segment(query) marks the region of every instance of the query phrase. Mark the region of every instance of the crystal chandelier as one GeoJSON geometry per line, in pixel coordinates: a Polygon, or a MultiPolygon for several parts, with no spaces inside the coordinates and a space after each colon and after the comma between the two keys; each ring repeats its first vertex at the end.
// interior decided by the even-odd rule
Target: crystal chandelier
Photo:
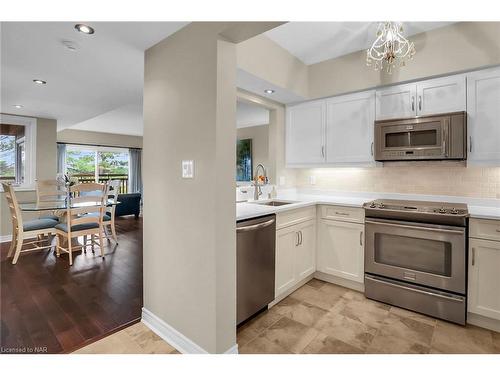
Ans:
{"type": "Polygon", "coordinates": [[[377,31],[377,37],[372,46],[367,51],[367,66],[373,66],[376,71],[385,69],[387,73],[392,74],[392,69],[396,66],[405,66],[407,60],[412,59],[415,54],[415,50],[414,43],[410,41],[403,36],[403,28],[401,23],[397,22],[380,22],[377,31]]]}

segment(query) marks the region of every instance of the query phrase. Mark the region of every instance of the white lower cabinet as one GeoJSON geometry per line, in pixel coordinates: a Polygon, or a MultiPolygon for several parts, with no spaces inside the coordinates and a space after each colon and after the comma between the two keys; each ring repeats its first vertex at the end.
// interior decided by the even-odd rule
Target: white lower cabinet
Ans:
{"type": "Polygon", "coordinates": [[[322,272],[339,277],[361,283],[364,281],[364,224],[325,219],[320,219],[318,231],[318,240],[317,269],[322,272]]]}
{"type": "Polygon", "coordinates": [[[477,314],[490,318],[500,320],[500,241],[496,241],[472,238],[469,240],[469,268],[468,307],[468,311],[477,314]]]}
{"type": "Polygon", "coordinates": [[[314,219],[277,230],[276,239],[276,255],[275,296],[278,297],[294,287],[298,283],[315,272],[316,266],[315,256],[316,244],[316,222],[314,219]]]}

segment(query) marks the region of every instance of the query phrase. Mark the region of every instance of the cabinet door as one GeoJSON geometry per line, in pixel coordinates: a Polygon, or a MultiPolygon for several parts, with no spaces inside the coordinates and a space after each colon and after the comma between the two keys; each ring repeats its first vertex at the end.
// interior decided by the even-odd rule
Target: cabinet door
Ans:
{"type": "Polygon", "coordinates": [[[416,101],[417,115],[430,115],[451,112],[466,111],[466,79],[464,75],[456,75],[454,76],[446,77],[429,80],[417,83],[417,99],[416,101]]]}
{"type": "Polygon", "coordinates": [[[468,311],[484,316],[495,319],[500,319],[500,293],[499,289],[500,285],[500,242],[494,241],[474,239],[470,239],[469,248],[469,266],[468,311]]]}
{"type": "Polygon", "coordinates": [[[286,156],[287,164],[314,164],[323,163],[325,159],[324,138],[326,117],[325,114],[325,100],[309,102],[293,106],[287,107],[286,132],[286,156]]]}
{"type": "Polygon", "coordinates": [[[467,75],[467,101],[468,123],[469,145],[469,153],[468,157],[469,161],[490,162],[500,163],[500,68],[495,68],[471,73],[467,75]]]}
{"type": "Polygon", "coordinates": [[[362,283],[364,278],[364,225],[339,221],[322,219],[320,222],[318,243],[318,269],[323,272],[340,277],[362,283]]]}
{"type": "Polygon", "coordinates": [[[398,118],[402,118],[414,116],[416,115],[416,83],[400,85],[379,90],[376,91],[376,120],[398,118]]]}
{"type": "Polygon", "coordinates": [[[295,284],[296,280],[295,265],[295,259],[296,247],[298,247],[299,241],[299,236],[294,226],[289,228],[285,228],[277,231],[276,237],[276,241],[275,282],[276,296],[282,293],[295,284]]]}
{"type": "Polygon", "coordinates": [[[313,273],[316,267],[315,259],[316,247],[316,220],[311,220],[299,225],[299,245],[296,249],[296,274],[298,281],[303,279],[313,273]]]}
{"type": "Polygon", "coordinates": [[[327,100],[326,154],[328,163],[351,163],[368,162],[373,161],[373,142],[375,110],[375,91],[369,91],[360,93],[332,98],[327,100]]]}

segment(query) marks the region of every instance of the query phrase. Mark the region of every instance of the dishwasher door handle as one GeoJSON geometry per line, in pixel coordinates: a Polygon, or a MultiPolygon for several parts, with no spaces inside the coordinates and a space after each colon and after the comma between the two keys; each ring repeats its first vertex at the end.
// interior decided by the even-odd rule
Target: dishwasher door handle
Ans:
{"type": "Polygon", "coordinates": [[[271,220],[261,223],[253,225],[239,227],[235,230],[238,232],[246,232],[260,229],[272,225],[275,221],[275,219],[271,219],[271,220]]]}

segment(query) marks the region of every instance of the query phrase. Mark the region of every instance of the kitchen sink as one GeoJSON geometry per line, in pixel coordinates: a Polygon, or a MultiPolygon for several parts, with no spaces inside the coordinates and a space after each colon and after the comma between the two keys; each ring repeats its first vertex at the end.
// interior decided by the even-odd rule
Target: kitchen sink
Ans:
{"type": "Polygon", "coordinates": [[[251,202],[250,203],[262,205],[271,206],[281,206],[296,203],[298,202],[292,201],[274,200],[270,200],[272,201],[265,201],[261,202],[257,201],[251,202]]]}

